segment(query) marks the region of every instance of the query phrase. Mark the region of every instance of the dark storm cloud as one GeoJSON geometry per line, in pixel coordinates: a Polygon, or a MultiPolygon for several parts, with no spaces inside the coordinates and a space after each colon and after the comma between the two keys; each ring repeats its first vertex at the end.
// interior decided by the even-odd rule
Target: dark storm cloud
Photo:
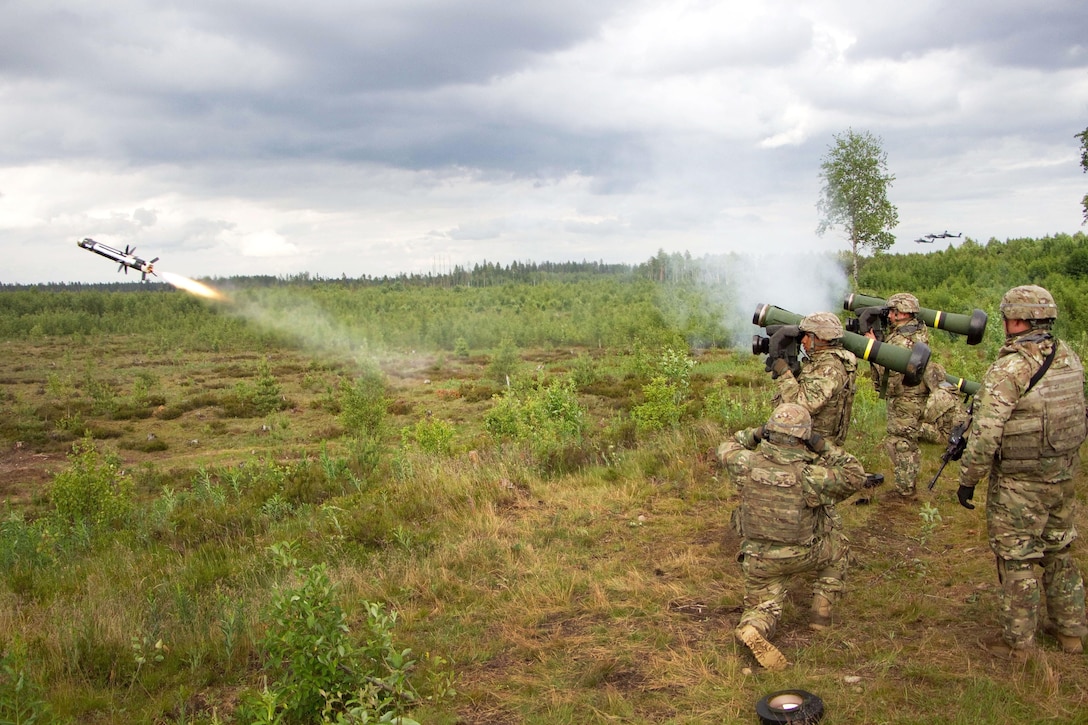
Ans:
{"type": "Polygon", "coordinates": [[[658,252],[838,248],[838,238],[815,239],[819,163],[835,133],[851,128],[870,131],[884,139],[905,240],[947,227],[978,237],[1041,234],[1080,223],[1084,184],[1073,135],[1085,125],[1084,21],[1078,3],[944,0],[892,4],[858,0],[599,0],[309,0],[109,0],[7,0],[0,20],[0,252],[7,260],[0,282],[114,275],[110,266],[88,270],[72,240],[101,234],[113,246],[137,245],[181,274],[394,273],[443,264],[579,257],[638,262],[658,252]],[[18,250],[61,245],[61,265],[18,250]]]}
{"type": "Polygon", "coordinates": [[[468,3],[410,0],[392,3],[205,2],[162,8],[122,2],[115,6],[18,4],[0,32],[0,78],[9,101],[2,156],[10,162],[27,162],[56,155],[127,157],[134,163],[187,162],[209,159],[320,158],[377,161],[413,168],[435,164],[463,164],[504,169],[538,167],[544,153],[563,172],[592,165],[593,160],[561,131],[546,132],[532,144],[527,141],[538,129],[507,112],[472,108],[454,92],[433,95],[428,92],[452,85],[484,84],[494,77],[513,72],[540,55],[569,47],[594,33],[616,3],[567,0],[519,3],[485,1],[468,3]]]}
{"type": "Polygon", "coordinates": [[[560,50],[596,32],[601,21],[623,3],[574,0],[553,0],[546,2],[510,2],[506,0],[476,0],[472,2],[450,2],[446,0],[406,0],[394,3],[343,2],[326,4],[319,16],[306,3],[212,2],[200,4],[194,14],[194,25],[208,32],[227,34],[287,56],[300,71],[308,88],[339,92],[431,88],[442,85],[482,82],[520,67],[536,55],[560,50]]]}
{"type": "Polygon", "coordinates": [[[1023,2],[1019,0],[996,0],[984,3],[910,3],[889,13],[883,4],[868,3],[868,12],[862,11],[858,27],[863,29],[850,53],[851,57],[859,58],[911,56],[949,48],[959,49],[978,54],[982,60],[1000,67],[1055,69],[1082,67],[1088,59],[1088,10],[1082,0],[1040,0],[1036,2],[1023,2]]]}
{"type": "MultiPolygon", "coordinates": [[[[0,65],[4,73],[42,78],[76,77],[101,88],[136,89],[148,69],[154,82],[179,90],[189,84],[184,76],[165,73],[172,53],[197,48],[212,52],[232,48],[257,60],[272,58],[281,60],[287,73],[280,89],[361,91],[432,87],[445,84],[478,82],[515,69],[535,55],[566,48],[597,31],[602,20],[624,4],[618,0],[587,3],[576,0],[527,1],[515,3],[496,1],[402,0],[398,2],[255,2],[232,0],[163,5],[120,0],[114,3],[7,3],[5,8],[0,65]]],[[[238,67],[219,67],[215,70],[228,77],[238,67]]],[[[202,60],[193,56],[194,67],[202,60]]]]}

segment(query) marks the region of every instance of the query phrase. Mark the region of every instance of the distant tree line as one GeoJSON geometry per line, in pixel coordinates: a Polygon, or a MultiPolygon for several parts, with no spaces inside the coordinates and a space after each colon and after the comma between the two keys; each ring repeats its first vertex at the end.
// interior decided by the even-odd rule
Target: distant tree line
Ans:
{"type": "MultiPolygon", "coordinates": [[[[515,283],[535,284],[547,281],[562,280],[568,282],[599,277],[634,277],[659,282],[695,281],[705,268],[705,259],[695,259],[689,252],[669,254],[660,249],[655,256],[640,264],[608,263],[602,261],[528,262],[514,261],[505,265],[484,260],[471,266],[454,265],[448,272],[408,273],[377,276],[372,275],[327,277],[306,272],[287,275],[242,275],[226,277],[211,276],[199,278],[204,282],[236,288],[319,285],[333,282],[348,286],[379,286],[392,285],[450,287],[460,286],[479,287],[515,283]]],[[[53,291],[99,291],[114,292],[173,291],[169,285],[161,282],[61,283],[43,283],[28,285],[0,283],[0,291],[31,288],[53,291]]]]}
{"type": "MultiPolygon", "coordinates": [[[[598,346],[627,345],[636,339],[666,343],[685,341],[691,346],[726,345],[740,333],[726,308],[731,290],[730,255],[697,257],[661,252],[637,266],[596,262],[478,264],[471,268],[454,268],[447,274],[325,279],[311,275],[234,277],[209,281],[230,295],[231,304],[210,303],[164,285],[118,284],[96,285],[0,285],[0,339],[72,335],[149,334],[163,346],[186,345],[199,349],[258,348],[300,339],[313,344],[319,335],[323,346],[383,345],[453,350],[459,342],[473,349],[496,349],[504,339],[520,347],[568,345],[598,346]]],[[[881,296],[912,290],[927,307],[959,312],[981,307],[996,319],[998,302],[1008,287],[1028,283],[1042,284],[1054,294],[1061,310],[1057,331],[1088,344],[1088,236],[1079,232],[1034,239],[991,240],[983,244],[968,238],[956,246],[914,254],[876,254],[860,259],[858,291],[881,296]]],[[[835,256],[845,275],[853,267],[850,255],[835,256]]]]}
{"type": "Polygon", "coordinates": [[[1003,242],[993,239],[983,244],[968,238],[961,244],[944,249],[912,254],[878,254],[863,259],[859,273],[859,291],[885,295],[901,291],[912,291],[929,307],[952,310],[978,308],[986,310],[994,317],[1001,297],[1010,287],[1022,284],[1039,284],[1052,292],[1059,306],[1058,331],[1066,335],[1083,336],[1088,330],[1088,235],[1079,231],[1074,234],[1058,234],[1037,239],[1025,238],[1010,239],[1003,242]]]}

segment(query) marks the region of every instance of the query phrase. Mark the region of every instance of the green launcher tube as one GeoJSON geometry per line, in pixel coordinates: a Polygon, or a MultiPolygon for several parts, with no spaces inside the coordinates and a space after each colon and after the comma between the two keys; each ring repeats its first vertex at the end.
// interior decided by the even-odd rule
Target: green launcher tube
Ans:
{"type": "MultiPolygon", "coordinates": [[[[988,315],[980,309],[976,309],[969,315],[948,312],[921,307],[918,315],[930,328],[940,329],[966,336],[967,345],[975,345],[982,341],[988,320],[988,315]]],[[[888,303],[884,299],[853,293],[844,297],[843,308],[852,311],[867,307],[884,307],[888,303]]]]}
{"type": "MultiPolygon", "coordinates": [[[[915,384],[921,380],[931,353],[927,344],[919,343],[912,348],[907,348],[881,342],[846,330],[843,340],[844,348],[855,354],[858,358],[904,374],[909,384],[915,384]]],[[[761,327],[778,324],[787,325],[798,325],[804,316],[774,306],[760,303],[753,316],[753,323],[761,327]]]]}

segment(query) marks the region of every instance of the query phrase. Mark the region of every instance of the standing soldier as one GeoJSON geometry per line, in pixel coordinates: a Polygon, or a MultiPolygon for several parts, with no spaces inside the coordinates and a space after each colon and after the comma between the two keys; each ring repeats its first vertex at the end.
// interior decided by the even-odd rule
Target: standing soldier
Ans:
{"type": "Polygon", "coordinates": [[[958,496],[961,505],[971,509],[974,487],[988,478],[986,513],[989,543],[996,556],[1002,600],[1002,635],[986,641],[986,648],[997,655],[1024,658],[1034,645],[1041,591],[1033,565],[1041,565],[1048,617],[1044,622],[1044,631],[1056,637],[1064,652],[1082,653],[1086,627],[1084,582],[1071,554],[1071,544],[1076,537],[1074,476],[1079,466],[1079,449],[1086,436],[1084,370],[1076,354],[1050,332],[1058,310],[1051,294],[1040,286],[1026,285],[1008,290],[1001,303],[1007,342],[985,375],[974,405],[974,416],[963,458],[958,496]]]}
{"type": "MultiPolygon", "coordinates": [[[[927,386],[920,380],[909,386],[903,373],[883,368],[880,372],[881,393],[887,400],[886,426],[887,434],[884,445],[893,466],[896,491],[903,500],[916,498],[916,485],[921,463],[921,454],[918,444],[927,396],[927,386]]],[[[897,293],[887,299],[889,331],[885,338],[885,343],[911,348],[918,343],[928,343],[928,332],[924,322],[916,317],[921,308],[916,297],[908,293],[897,293]]],[[[871,331],[868,336],[875,337],[871,331]]]]}
{"type": "Polygon", "coordinates": [[[825,509],[855,493],[864,483],[864,469],[856,458],[813,432],[811,418],[802,406],[792,403],[779,404],[763,427],[738,431],[732,440],[723,441],[717,452],[739,492],[740,504],[733,514],[732,524],[742,539],[739,559],[745,580],[744,611],[734,634],[767,669],[782,669],[789,663],[771,642],[787,593],[786,584],[792,575],[815,571],[810,626],[818,630],[830,625],[832,603],[845,589],[848,543],[844,534],[836,528],[825,509]]]}
{"type": "Polygon", "coordinates": [[[857,367],[856,356],[843,348],[844,327],[838,317],[831,312],[817,312],[804,317],[798,325],[802,333],[801,344],[807,356],[803,363],[798,378],[793,376],[785,359],[779,357],[772,365],[777,376],[778,388],[773,402],[776,406],[781,402],[797,403],[808,411],[812,419],[812,428],[814,432],[840,446],[844,445],[851,419],[857,367]]]}

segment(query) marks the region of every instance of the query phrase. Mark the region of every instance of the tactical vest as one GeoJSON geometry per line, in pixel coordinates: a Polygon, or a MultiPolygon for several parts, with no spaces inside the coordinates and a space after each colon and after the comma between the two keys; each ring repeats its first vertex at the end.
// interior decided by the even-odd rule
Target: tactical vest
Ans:
{"type": "MultiPolygon", "coordinates": [[[[903,373],[885,368],[881,370],[880,397],[883,398],[890,393],[893,397],[901,395],[924,395],[929,391],[919,380],[915,385],[906,385],[906,377],[903,373]]],[[[909,348],[920,342],[928,342],[928,329],[922,321],[916,318],[901,324],[889,332],[885,339],[886,343],[909,348]]]]}
{"type": "Polygon", "coordinates": [[[900,325],[893,330],[892,333],[912,342],[918,342],[911,339],[912,335],[926,328],[920,320],[914,319],[900,325]]]}
{"type": "Polygon", "coordinates": [[[1076,453],[1088,434],[1085,417],[1084,370],[1078,359],[1068,351],[1064,344],[1054,340],[1058,348],[1051,366],[1028,394],[1020,399],[1004,427],[1000,452],[1002,474],[1013,474],[1032,470],[1040,459],[1066,457],[1076,453]]]}
{"type": "Polygon", "coordinates": [[[758,467],[752,467],[743,490],[740,521],[742,534],[745,538],[757,539],[791,545],[808,545],[814,538],[818,519],[816,510],[805,505],[801,475],[805,462],[801,461],[789,464],[777,463],[762,457],[758,467]]]}
{"type": "Polygon", "coordinates": [[[844,388],[826,402],[823,408],[813,414],[812,428],[840,446],[845,442],[852,413],[852,408],[856,387],[856,378],[857,362],[853,354],[840,348],[827,348],[817,354],[827,353],[835,357],[841,364],[845,373],[846,383],[844,388]]]}

